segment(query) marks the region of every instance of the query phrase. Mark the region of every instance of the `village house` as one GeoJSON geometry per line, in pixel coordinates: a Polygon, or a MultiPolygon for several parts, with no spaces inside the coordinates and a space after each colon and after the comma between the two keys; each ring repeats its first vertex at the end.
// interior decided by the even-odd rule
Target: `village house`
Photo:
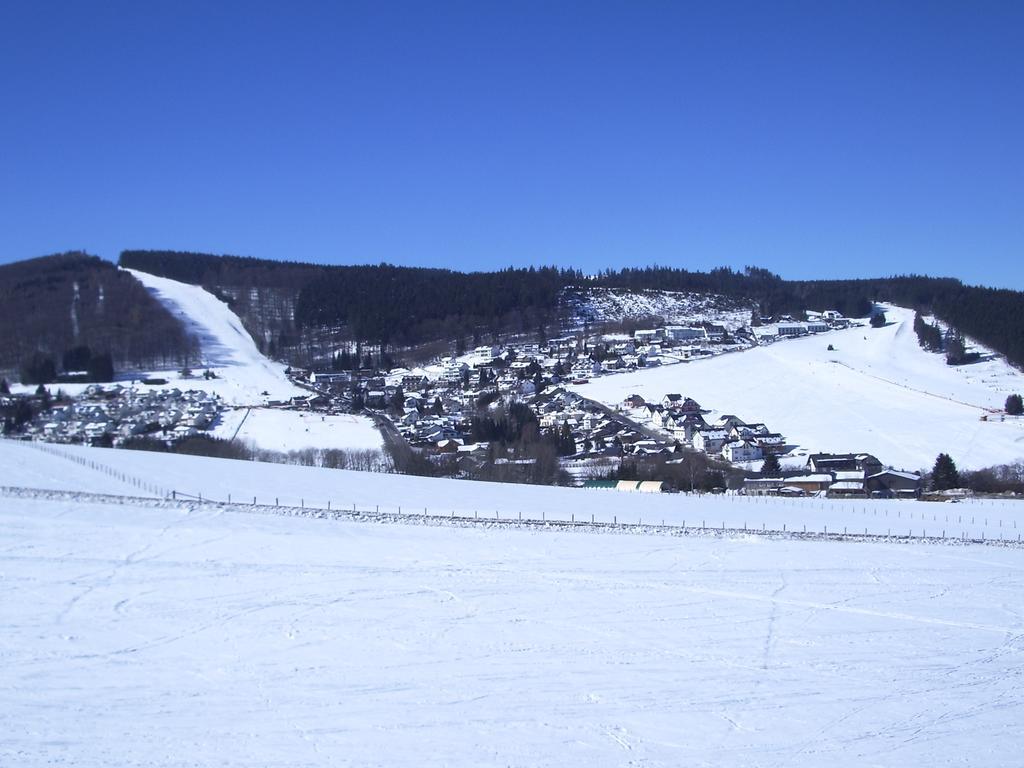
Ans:
{"type": "Polygon", "coordinates": [[[776,328],[776,333],[778,337],[795,337],[804,336],[808,333],[806,325],[801,323],[780,323],[776,328]]]}
{"type": "Polygon", "coordinates": [[[763,454],[761,448],[749,440],[735,440],[725,444],[722,449],[722,453],[725,459],[733,463],[753,461],[763,458],[763,454]]]}
{"type": "Polygon", "coordinates": [[[705,329],[708,340],[715,342],[722,342],[728,334],[727,329],[723,325],[712,323],[705,323],[705,329]]]}
{"type": "Polygon", "coordinates": [[[667,326],[665,329],[666,337],[676,342],[703,341],[708,339],[708,334],[704,328],[697,327],[667,326]]]}
{"type": "Polygon", "coordinates": [[[697,450],[711,455],[720,453],[723,447],[729,439],[728,432],[724,429],[705,429],[695,431],[692,436],[693,447],[697,450]]]}
{"type": "Polygon", "coordinates": [[[866,490],[872,497],[895,498],[915,498],[920,495],[922,487],[922,476],[913,473],[891,470],[884,471],[870,475],[866,479],[866,490]]]}
{"type": "Polygon", "coordinates": [[[833,454],[823,453],[818,453],[809,455],[806,467],[809,472],[863,471],[867,475],[877,474],[883,470],[881,462],[872,455],[864,453],[833,454]]]}
{"type": "Polygon", "coordinates": [[[787,447],[784,436],[779,433],[769,433],[754,434],[753,439],[756,444],[761,449],[763,454],[767,455],[769,454],[780,455],[786,452],[787,447]]]}
{"type": "Polygon", "coordinates": [[[737,416],[730,414],[724,414],[716,420],[713,425],[714,428],[729,431],[737,427],[745,426],[745,422],[737,416]]]}
{"type": "Polygon", "coordinates": [[[840,470],[832,472],[833,480],[829,487],[828,492],[829,497],[849,497],[860,498],[866,496],[865,481],[866,477],[863,470],[840,470]]]}

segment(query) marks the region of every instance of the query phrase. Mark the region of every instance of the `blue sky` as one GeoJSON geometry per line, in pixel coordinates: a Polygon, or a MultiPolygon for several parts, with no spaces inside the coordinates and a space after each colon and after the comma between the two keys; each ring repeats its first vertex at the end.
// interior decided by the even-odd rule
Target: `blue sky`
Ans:
{"type": "Polygon", "coordinates": [[[757,264],[789,277],[873,276],[912,272],[953,275],[970,282],[1024,289],[1024,2],[488,2],[429,3],[11,2],[0,4],[0,262],[78,248],[113,259],[124,248],[171,248],[334,263],[390,263],[474,269],[556,263],[588,270],[654,263],[695,268],[757,264]]]}

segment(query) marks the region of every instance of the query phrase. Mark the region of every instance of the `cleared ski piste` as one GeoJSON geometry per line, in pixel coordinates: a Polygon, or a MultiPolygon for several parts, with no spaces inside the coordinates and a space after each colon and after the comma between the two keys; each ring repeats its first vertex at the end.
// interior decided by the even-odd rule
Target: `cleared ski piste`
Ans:
{"type": "MultiPolygon", "coordinates": [[[[160,509],[141,501],[123,505],[0,497],[0,659],[0,765],[190,765],[728,765],[732,766],[1019,765],[1019,726],[1024,716],[1023,551],[998,547],[810,542],[739,537],[717,539],[365,524],[234,512],[215,507],[160,509]]],[[[601,492],[442,481],[93,449],[78,453],[140,475],[249,484],[270,473],[267,488],[288,477],[300,493],[321,478],[340,495],[393,493],[409,505],[450,498],[498,507],[510,501],[586,509],[615,501],[632,512],[654,502],[701,505],[711,500],[627,497],[601,492]]],[[[126,484],[87,465],[30,446],[0,442],[0,486],[48,481],[126,494],[126,484]]],[[[972,505],[903,504],[905,509],[972,505]]]]}
{"type": "Polygon", "coordinates": [[[977,468],[1024,459],[1024,419],[1001,420],[990,411],[1002,409],[1008,394],[1024,392],[1024,375],[996,356],[968,366],[948,367],[943,356],[922,351],[913,330],[913,311],[884,304],[889,324],[881,329],[856,328],[778,342],[747,351],[691,362],[602,377],[572,389],[584,396],[615,407],[633,393],[657,403],[668,392],[690,396],[712,411],[711,418],[727,412],[750,422],[763,422],[809,452],[871,452],[885,463],[911,470],[930,468],[939,452],[949,452],[961,468],[977,468]]]}

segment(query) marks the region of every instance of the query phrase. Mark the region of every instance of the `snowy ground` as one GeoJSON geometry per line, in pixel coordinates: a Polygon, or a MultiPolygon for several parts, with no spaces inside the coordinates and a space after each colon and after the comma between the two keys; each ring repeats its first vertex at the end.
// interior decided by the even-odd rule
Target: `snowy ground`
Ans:
{"type": "Polygon", "coordinates": [[[1021,551],[987,548],[697,539],[371,525],[256,515],[0,498],[0,765],[278,766],[367,765],[805,766],[1020,765],[1019,727],[1024,715],[1024,621],[1021,614],[1024,562],[1021,551]]]}
{"type": "Polygon", "coordinates": [[[370,418],[359,415],[329,415],[312,412],[259,408],[231,410],[225,413],[213,431],[215,436],[230,439],[234,437],[262,448],[284,452],[312,447],[326,449],[367,450],[380,450],[384,447],[381,435],[370,418]]]}
{"type": "MultiPolygon", "coordinates": [[[[0,440],[0,485],[67,489],[66,471],[79,478],[80,466],[61,455],[83,459],[115,476],[119,472],[136,481],[136,485],[111,487],[110,493],[140,493],[139,486],[154,485],[183,497],[239,501],[255,498],[259,504],[343,508],[386,512],[426,510],[427,514],[489,518],[642,523],[759,530],[867,533],[877,535],[940,536],[1015,540],[1024,533],[1024,502],[1015,500],[973,501],[956,504],[906,501],[793,499],[671,494],[629,494],[616,491],[503,484],[361,472],[119,450],[58,446],[43,448],[0,440]],[[31,480],[22,480],[18,470],[7,469],[31,465],[31,480]]],[[[105,491],[95,484],[82,490],[105,491]]]]}
{"type": "Polygon", "coordinates": [[[925,352],[919,346],[912,327],[913,311],[885,306],[890,323],[882,329],[860,328],[782,341],[745,352],[719,356],[705,360],[595,379],[590,384],[574,387],[582,395],[615,406],[634,393],[656,401],[669,392],[693,397],[716,414],[732,413],[748,421],[762,421],[808,451],[868,451],[878,456],[884,463],[913,470],[930,467],[939,451],[949,452],[963,469],[1010,462],[1024,457],[1024,419],[1002,420],[991,412],[1002,408],[1008,393],[1024,392],[1024,375],[995,356],[970,366],[948,367],[943,356],[925,352]]]}

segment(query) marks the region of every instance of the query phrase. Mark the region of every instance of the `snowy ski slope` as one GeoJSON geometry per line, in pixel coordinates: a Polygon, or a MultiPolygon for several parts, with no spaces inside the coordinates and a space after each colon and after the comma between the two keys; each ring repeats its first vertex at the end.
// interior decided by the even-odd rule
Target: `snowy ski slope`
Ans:
{"type": "MultiPolygon", "coordinates": [[[[176,371],[157,372],[170,380],[166,386],[213,391],[235,406],[259,406],[270,400],[284,400],[309,393],[290,383],[285,374],[285,366],[263,357],[239,319],[226,304],[202,288],[135,270],[127,270],[152,292],[157,299],[184,322],[189,332],[199,339],[204,367],[212,368],[219,378],[208,380],[201,378],[180,379],[176,371]]],[[[226,413],[214,432],[220,437],[237,437],[269,450],[288,451],[310,447],[379,450],[382,445],[381,436],[369,418],[354,415],[330,416],[254,407],[226,413]]]]}
{"type": "MultiPolygon", "coordinates": [[[[140,501],[122,505],[0,496],[0,765],[295,766],[351,765],[754,766],[974,765],[992,767],[1020,765],[1019,727],[1024,715],[1023,552],[1003,548],[659,537],[365,524],[248,514],[211,507],[159,509],[140,501]]],[[[95,476],[113,492],[125,492],[112,478],[33,447],[0,441],[0,485],[50,479],[71,487],[95,476]]],[[[160,476],[253,483],[258,475],[233,476],[237,468],[272,469],[264,465],[92,449],[89,455],[160,476]]],[[[406,505],[448,500],[458,483],[389,479],[406,505]]],[[[286,467],[299,493],[318,475],[351,496],[375,476],[286,467]]],[[[481,507],[507,501],[519,488],[462,482],[481,507]]],[[[587,509],[595,494],[563,489],[587,509]]]]}
{"type": "Polygon", "coordinates": [[[186,382],[172,382],[176,386],[214,391],[230,403],[237,405],[257,405],[265,403],[267,399],[286,399],[304,392],[289,382],[284,374],[285,366],[269,360],[262,355],[239,319],[226,304],[201,287],[183,283],[137,270],[126,270],[142,283],[151,293],[185,324],[187,331],[199,340],[203,366],[213,369],[219,378],[214,380],[190,379],[186,382]]]}
{"type": "Polygon", "coordinates": [[[886,305],[889,324],[882,329],[858,328],[778,342],[748,351],[688,363],[599,378],[575,388],[581,395],[615,406],[634,393],[658,402],[668,392],[694,397],[715,416],[726,412],[749,421],[763,422],[786,435],[790,442],[810,451],[870,451],[887,464],[912,470],[930,467],[939,451],[949,452],[961,468],[977,468],[1024,458],[1024,421],[1017,419],[1000,420],[998,412],[1009,393],[1024,392],[1024,375],[995,355],[971,366],[947,367],[943,356],[925,352],[919,347],[912,327],[913,311],[886,305]]]}

